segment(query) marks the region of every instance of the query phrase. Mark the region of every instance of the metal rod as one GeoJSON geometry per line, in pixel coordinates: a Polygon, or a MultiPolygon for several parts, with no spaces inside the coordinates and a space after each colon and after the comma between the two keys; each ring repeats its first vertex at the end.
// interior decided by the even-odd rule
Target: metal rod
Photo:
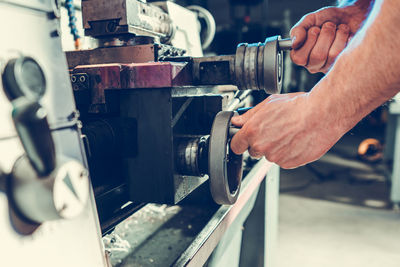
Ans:
{"type": "Polygon", "coordinates": [[[232,101],[228,105],[226,110],[231,111],[233,111],[237,109],[244,99],[245,99],[251,94],[252,90],[239,90],[237,91],[236,91],[235,95],[232,101]]]}
{"type": "Polygon", "coordinates": [[[292,39],[290,38],[286,38],[288,39],[282,39],[278,41],[279,47],[282,50],[291,50],[292,48],[292,39]]]}
{"type": "Polygon", "coordinates": [[[230,127],[229,130],[229,136],[232,137],[242,128],[232,127],[230,127]]]}

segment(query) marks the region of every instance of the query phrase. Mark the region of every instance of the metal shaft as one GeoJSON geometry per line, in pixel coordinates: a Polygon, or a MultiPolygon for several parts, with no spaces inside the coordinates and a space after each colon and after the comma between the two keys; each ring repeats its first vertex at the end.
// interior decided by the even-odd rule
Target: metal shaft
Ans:
{"type": "Polygon", "coordinates": [[[286,38],[288,39],[282,39],[278,41],[278,45],[280,50],[291,50],[292,48],[292,39],[290,38],[286,38]]]}
{"type": "MultiPolygon", "coordinates": [[[[292,47],[292,39],[280,39],[280,36],[274,36],[266,39],[264,43],[259,43],[249,44],[245,43],[239,44],[235,55],[193,58],[193,75],[195,83],[199,85],[209,85],[232,84],[237,86],[239,90],[263,90],[268,94],[276,94],[281,92],[283,72],[283,50],[290,50],[292,47]]],[[[234,108],[238,101],[236,100],[230,105],[234,108]]]]}

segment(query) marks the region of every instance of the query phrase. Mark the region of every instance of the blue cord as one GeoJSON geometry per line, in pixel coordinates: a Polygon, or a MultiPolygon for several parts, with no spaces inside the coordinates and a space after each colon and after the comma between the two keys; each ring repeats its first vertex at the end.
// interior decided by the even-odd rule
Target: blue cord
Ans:
{"type": "Polygon", "coordinates": [[[66,0],[65,2],[65,6],[68,12],[69,22],[70,32],[73,36],[75,42],[76,41],[81,38],[80,37],[76,24],[77,19],[75,15],[75,8],[73,2],[73,0],[66,0]]]}

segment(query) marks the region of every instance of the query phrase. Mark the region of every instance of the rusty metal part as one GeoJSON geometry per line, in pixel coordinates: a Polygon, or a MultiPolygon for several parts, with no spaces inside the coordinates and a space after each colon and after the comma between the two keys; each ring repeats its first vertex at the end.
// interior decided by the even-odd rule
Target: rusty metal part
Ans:
{"type": "MultiPolygon", "coordinates": [[[[232,66],[234,65],[234,56],[211,56],[213,57],[190,58],[185,58],[192,63],[192,73],[195,84],[202,85],[214,85],[235,84],[233,73],[234,70],[232,66]]],[[[175,59],[168,58],[166,60],[173,60],[175,59]]]]}
{"type": "Polygon", "coordinates": [[[177,86],[182,86],[191,84],[191,76],[186,67],[187,63],[157,62],[151,63],[125,64],[107,64],[76,67],[72,72],[71,77],[72,84],[75,92],[89,92],[90,98],[87,104],[89,113],[107,113],[109,110],[106,102],[105,91],[108,90],[129,89],[148,88],[169,88],[177,86]],[[88,81],[81,82],[81,78],[84,74],[88,76],[90,86],[88,86],[88,81]]]}
{"type": "Polygon", "coordinates": [[[126,46],[103,47],[90,50],[70,51],[66,52],[67,59],[69,68],[71,69],[77,66],[82,65],[105,64],[118,62],[122,64],[139,63],[157,61],[161,58],[169,56],[182,56],[185,52],[184,50],[167,45],[159,44],[142,44],[144,45],[126,46]]]}
{"type": "Polygon", "coordinates": [[[239,194],[242,176],[242,166],[243,160],[242,155],[236,155],[230,150],[229,143],[230,139],[229,132],[231,118],[235,115],[235,112],[229,111],[221,111],[215,117],[210,137],[209,154],[209,170],[210,188],[212,196],[215,202],[219,204],[227,204],[229,205],[235,203],[239,194]]]}
{"type": "Polygon", "coordinates": [[[129,46],[133,46],[150,44],[154,44],[155,42],[155,38],[150,36],[134,36],[136,37],[128,36],[113,36],[109,38],[102,38],[97,40],[98,42],[98,47],[114,47],[129,46]]]}
{"type": "Polygon", "coordinates": [[[83,26],[85,30],[85,35],[99,38],[107,36],[130,35],[141,35],[152,36],[156,38],[161,38],[168,41],[174,34],[175,29],[169,16],[159,7],[135,0],[115,0],[110,2],[109,0],[91,0],[82,2],[82,8],[83,26]]]}

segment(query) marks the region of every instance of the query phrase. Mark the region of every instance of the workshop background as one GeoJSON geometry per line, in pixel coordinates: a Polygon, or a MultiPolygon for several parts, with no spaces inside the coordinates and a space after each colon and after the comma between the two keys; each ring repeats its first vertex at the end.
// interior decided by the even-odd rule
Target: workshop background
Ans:
{"type": "MultiPolygon", "coordinates": [[[[396,99],[372,113],[347,134],[319,161],[294,170],[281,170],[279,225],[277,267],[305,266],[309,267],[358,266],[370,267],[377,266],[395,267],[400,265],[400,215],[398,211],[399,195],[398,189],[399,171],[393,162],[393,157],[398,151],[395,134],[397,125],[396,110],[396,99]]],[[[199,4],[209,9],[216,19],[217,33],[213,43],[207,53],[214,54],[229,54],[234,52],[235,48],[232,44],[243,42],[256,42],[268,36],[280,34],[284,37],[289,37],[289,30],[303,15],[329,5],[334,5],[336,1],[319,0],[315,1],[281,0],[258,1],[234,0],[215,0],[211,1],[186,1],[187,4],[199,4]]],[[[311,75],[304,68],[293,65],[287,56],[285,62],[285,74],[283,88],[284,92],[307,91],[324,75],[320,74],[311,75]]]]}

